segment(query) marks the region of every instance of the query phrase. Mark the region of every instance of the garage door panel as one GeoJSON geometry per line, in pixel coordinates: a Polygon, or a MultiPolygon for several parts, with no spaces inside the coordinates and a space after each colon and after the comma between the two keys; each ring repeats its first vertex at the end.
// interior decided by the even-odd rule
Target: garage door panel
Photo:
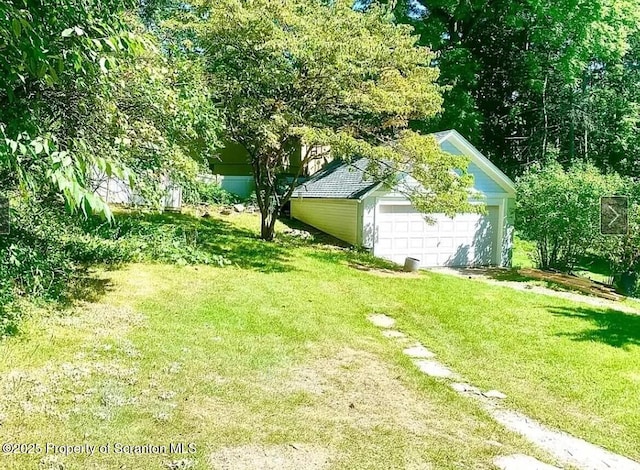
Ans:
{"type": "Polygon", "coordinates": [[[438,247],[442,250],[449,248],[453,248],[454,246],[454,240],[450,237],[446,236],[448,237],[443,237],[439,239],[438,247]]]}
{"type": "Polygon", "coordinates": [[[375,255],[403,264],[405,258],[409,256],[419,259],[422,267],[437,266],[460,266],[492,264],[496,257],[497,248],[498,206],[489,206],[487,215],[463,214],[452,219],[442,214],[435,215],[435,224],[426,223],[423,215],[410,206],[404,205],[380,205],[377,216],[378,238],[375,247],[375,255]]]}
{"type": "Polygon", "coordinates": [[[439,232],[443,234],[453,233],[454,231],[454,225],[453,221],[449,220],[441,220],[438,222],[439,232]]]}
{"type": "Polygon", "coordinates": [[[409,230],[409,222],[398,221],[394,223],[394,231],[396,234],[400,233],[402,234],[406,234],[409,230]]]}
{"type": "Polygon", "coordinates": [[[387,222],[382,222],[379,224],[379,228],[380,234],[389,234],[393,233],[393,224],[392,220],[387,222]]]}
{"type": "Polygon", "coordinates": [[[438,255],[436,254],[427,254],[420,260],[427,266],[436,266],[438,263],[438,255]]]}
{"type": "Polygon", "coordinates": [[[391,238],[380,238],[376,244],[376,248],[381,248],[379,249],[384,250],[383,253],[389,252],[390,253],[393,247],[392,240],[391,238]]]}
{"type": "Polygon", "coordinates": [[[436,248],[438,245],[438,238],[436,237],[432,237],[428,236],[424,238],[424,247],[427,248],[436,248]]]}
{"type": "Polygon", "coordinates": [[[425,226],[424,222],[419,221],[415,221],[411,223],[410,227],[411,233],[418,233],[422,234],[425,230],[425,226]]]}
{"type": "Polygon", "coordinates": [[[423,248],[425,239],[421,238],[411,238],[410,243],[410,248],[415,249],[421,249],[423,248]]]}
{"type": "Polygon", "coordinates": [[[402,238],[402,237],[394,240],[394,248],[395,248],[403,253],[403,251],[401,250],[406,250],[409,246],[407,238],[402,238]]]}
{"type": "Polygon", "coordinates": [[[469,226],[470,224],[466,221],[458,221],[460,222],[456,222],[455,227],[456,232],[460,233],[461,232],[465,233],[469,230],[469,226]]]}

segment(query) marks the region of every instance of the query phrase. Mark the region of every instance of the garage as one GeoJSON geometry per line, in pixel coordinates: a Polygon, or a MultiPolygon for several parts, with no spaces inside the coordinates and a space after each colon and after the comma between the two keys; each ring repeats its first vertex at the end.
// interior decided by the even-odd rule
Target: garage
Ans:
{"type": "Polygon", "coordinates": [[[449,266],[482,266],[499,264],[498,246],[499,206],[488,206],[486,215],[472,214],[462,214],[452,219],[443,214],[436,214],[432,216],[435,220],[434,224],[427,223],[424,216],[409,204],[382,204],[378,205],[376,239],[374,243],[374,255],[402,264],[407,256],[418,259],[422,267],[449,266]]]}
{"type": "Polygon", "coordinates": [[[472,213],[460,214],[452,218],[442,214],[428,214],[434,223],[427,223],[424,215],[417,211],[400,188],[386,186],[370,178],[367,173],[368,162],[364,159],[348,163],[338,161],[332,162],[294,190],[291,202],[291,216],[353,245],[370,251],[376,256],[401,264],[409,257],[418,259],[421,267],[510,266],[513,241],[513,227],[515,212],[515,190],[513,182],[455,130],[433,134],[442,150],[455,155],[463,155],[469,158],[468,172],[475,178],[472,202],[482,201],[485,209],[483,214],[472,213]]]}

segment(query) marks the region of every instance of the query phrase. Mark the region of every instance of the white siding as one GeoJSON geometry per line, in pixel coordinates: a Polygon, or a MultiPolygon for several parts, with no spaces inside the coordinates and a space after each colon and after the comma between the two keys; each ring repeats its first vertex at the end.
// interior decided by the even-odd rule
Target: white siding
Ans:
{"type": "Polygon", "coordinates": [[[296,199],[291,199],[291,215],[292,217],[349,243],[355,245],[359,243],[358,201],[346,199],[296,199]]]}
{"type": "Polygon", "coordinates": [[[503,239],[501,257],[501,266],[512,266],[513,243],[514,239],[515,209],[515,198],[511,197],[506,199],[506,202],[504,207],[503,222],[503,239]]]}
{"type": "MultiPolygon", "coordinates": [[[[130,187],[128,182],[114,176],[110,177],[95,168],[90,175],[89,180],[94,193],[100,197],[108,204],[139,205],[145,205],[148,203],[134,189],[130,187]]],[[[169,210],[180,211],[182,206],[182,188],[174,184],[167,178],[165,178],[165,184],[166,194],[162,200],[164,208],[169,210]]]]}
{"type": "Polygon", "coordinates": [[[361,247],[372,249],[375,244],[375,214],[377,201],[377,197],[367,197],[359,204],[360,208],[359,221],[363,221],[359,230],[360,234],[360,239],[358,245],[363,246],[361,247]]]}

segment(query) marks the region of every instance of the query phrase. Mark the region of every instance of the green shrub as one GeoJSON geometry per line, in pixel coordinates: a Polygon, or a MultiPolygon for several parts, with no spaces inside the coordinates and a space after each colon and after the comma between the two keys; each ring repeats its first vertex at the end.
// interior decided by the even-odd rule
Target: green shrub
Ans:
{"type": "Polygon", "coordinates": [[[242,201],[240,197],[229,192],[216,183],[207,182],[198,180],[184,185],[183,190],[183,201],[187,204],[205,204],[228,205],[237,203],[242,201]]]}
{"type": "Polygon", "coordinates": [[[600,197],[626,191],[622,178],[615,174],[605,175],[592,165],[584,164],[576,164],[565,170],[555,162],[542,168],[536,167],[530,170],[517,180],[517,199],[516,226],[523,239],[536,242],[535,261],[539,268],[571,271],[579,257],[589,249],[597,248],[602,239],[600,232],[600,197]]]}
{"type": "Polygon", "coordinates": [[[76,269],[65,248],[65,244],[73,225],[69,223],[70,217],[66,216],[62,206],[53,204],[27,203],[21,200],[16,200],[12,202],[11,217],[11,232],[7,235],[0,235],[0,336],[16,329],[21,311],[16,302],[22,298],[53,300],[61,298],[68,289],[70,281],[76,269]]]}
{"type": "Polygon", "coordinates": [[[212,252],[207,246],[197,227],[183,222],[179,216],[167,216],[161,214],[141,213],[117,214],[113,223],[86,224],[87,234],[81,239],[75,240],[74,256],[77,261],[89,264],[104,263],[144,262],[160,262],[181,264],[211,264],[222,265],[226,263],[224,257],[212,252]]]}
{"type": "Polygon", "coordinates": [[[0,265],[3,279],[8,279],[13,291],[19,294],[37,297],[53,298],[60,294],[65,288],[69,274],[74,270],[73,262],[69,258],[65,248],[65,242],[74,228],[69,217],[65,215],[63,207],[47,206],[40,204],[30,204],[20,201],[15,201],[11,213],[11,234],[0,236],[0,250],[2,254],[0,265]]]}

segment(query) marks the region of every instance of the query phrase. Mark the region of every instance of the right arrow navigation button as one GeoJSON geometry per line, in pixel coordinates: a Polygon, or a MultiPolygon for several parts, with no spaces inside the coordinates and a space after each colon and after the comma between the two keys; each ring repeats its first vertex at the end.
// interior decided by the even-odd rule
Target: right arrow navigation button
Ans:
{"type": "Polygon", "coordinates": [[[625,235],[628,231],[628,198],[621,196],[613,196],[609,197],[602,197],[600,211],[601,209],[601,233],[605,235],[625,235]]]}

